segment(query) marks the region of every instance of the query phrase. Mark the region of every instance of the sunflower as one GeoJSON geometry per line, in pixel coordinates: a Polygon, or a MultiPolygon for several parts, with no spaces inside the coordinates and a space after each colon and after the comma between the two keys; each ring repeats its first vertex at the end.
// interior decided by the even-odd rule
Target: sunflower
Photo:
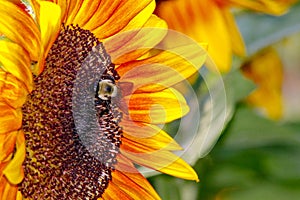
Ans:
{"type": "Polygon", "coordinates": [[[239,56],[244,56],[246,52],[244,42],[235,21],[230,9],[233,7],[237,7],[250,9],[261,12],[277,15],[283,14],[291,3],[295,2],[295,0],[284,1],[262,0],[245,0],[241,1],[237,0],[178,0],[174,1],[170,0],[171,1],[161,1],[156,8],[156,14],[167,22],[170,28],[186,34],[200,43],[204,42],[208,44],[208,52],[221,72],[227,72],[231,69],[232,55],[235,54],[239,56]]]}
{"type": "MultiPolygon", "coordinates": [[[[189,109],[183,96],[171,86],[190,76],[197,71],[201,64],[194,67],[183,58],[167,51],[160,50],[151,53],[149,48],[134,49],[137,43],[149,44],[153,47],[161,41],[166,34],[161,28],[166,28],[166,23],[151,13],[155,10],[155,0],[142,0],[138,2],[131,0],[99,1],[81,0],[73,1],[1,0],[0,5],[0,108],[0,199],[159,199],[157,193],[136,168],[135,163],[181,178],[198,181],[197,175],[189,165],[171,151],[182,149],[171,137],[158,126],[182,117],[189,109]],[[140,29],[148,27],[160,28],[157,33],[140,29]],[[124,35],[129,30],[137,30],[124,35]]],[[[199,63],[204,63],[204,52],[199,58],[199,63]]]]}

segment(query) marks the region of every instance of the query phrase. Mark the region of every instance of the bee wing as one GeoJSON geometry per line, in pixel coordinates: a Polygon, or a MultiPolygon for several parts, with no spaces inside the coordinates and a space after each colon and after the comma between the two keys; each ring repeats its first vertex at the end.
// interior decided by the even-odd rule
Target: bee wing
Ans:
{"type": "Polygon", "coordinates": [[[122,97],[127,96],[131,94],[132,94],[134,85],[133,84],[132,82],[118,82],[117,84],[120,91],[122,97]]]}

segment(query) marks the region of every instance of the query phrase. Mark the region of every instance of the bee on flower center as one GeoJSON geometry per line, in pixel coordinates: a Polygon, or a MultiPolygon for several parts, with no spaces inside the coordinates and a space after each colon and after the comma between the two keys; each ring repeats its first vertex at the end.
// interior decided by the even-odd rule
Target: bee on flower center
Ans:
{"type": "Polygon", "coordinates": [[[99,80],[96,92],[96,96],[101,99],[104,100],[108,100],[113,97],[116,97],[118,92],[118,89],[114,81],[110,79],[102,79],[104,80],[99,80]]]}

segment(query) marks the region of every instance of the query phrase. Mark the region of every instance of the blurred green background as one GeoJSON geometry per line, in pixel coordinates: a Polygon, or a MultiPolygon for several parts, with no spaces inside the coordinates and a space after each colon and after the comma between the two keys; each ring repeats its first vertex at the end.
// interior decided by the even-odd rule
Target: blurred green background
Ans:
{"type": "MultiPolygon", "coordinates": [[[[167,175],[158,175],[149,177],[149,180],[164,200],[253,200],[295,200],[300,199],[300,33],[300,3],[291,7],[290,12],[283,16],[277,17],[254,13],[249,11],[237,12],[236,18],[247,47],[249,56],[262,49],[271,45],[278,51],[284,66],[283,96],[284,110],[282,119],[275,121],[268,118],[246,104],[244,99],[252,90],[251,84],[244,84],[240,82],[242,78],[239,69],[244,60],[235,57],[233,70],[230,74],[223,77],[227,94],[234,110],[229,117],[227,126],[219,133],[220,137],[209,154],[198,159],[194,166],[200,178],[200,182],[187,181],[171,177],[167,175]]],[[[197,153],[196,147],[193,151],[197,153]]]]}
{"type": "Polygon", "coordinates": [[[194,167],[198,174],[200,179],[199,183],[181,180],[165,175],[159,175],[149,179],[162,197],[167,200],[195,199],[208,200],[215,199],[238,200],[246,200],[250,199],[263,200],[272,200],[299,199],[300,195],[300,138],[299,134],[300,127],[300,123],[291,123],[275,122],[260,116],[242,103],[239,103],[232,119],[224,131],[221,137],[211,152],[203,158],[199,159],[194,167]]]}

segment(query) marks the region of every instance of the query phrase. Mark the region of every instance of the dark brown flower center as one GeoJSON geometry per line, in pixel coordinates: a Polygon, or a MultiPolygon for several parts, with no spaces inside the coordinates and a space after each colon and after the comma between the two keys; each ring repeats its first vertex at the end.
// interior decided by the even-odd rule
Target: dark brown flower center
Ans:
{"type": "Polygon", "coordinates": [[[35,90],[31,93],[23,107],[23,128],[26,140],[26,158],[24,163],[25,177],[20,186],[20,190],[25,197],[32,199],[96,199],[100,197],[108,185],[114,167],[121,142],[122,131],[118,124],[122,116],[116,104],[112,100],[117,93],[116,81],[120,79],[103,46],[92,33],[77,26],[63,26],[57,39],[51,49],[46,60],[45,68],[41,75],[35,78],[35,90]]]}

